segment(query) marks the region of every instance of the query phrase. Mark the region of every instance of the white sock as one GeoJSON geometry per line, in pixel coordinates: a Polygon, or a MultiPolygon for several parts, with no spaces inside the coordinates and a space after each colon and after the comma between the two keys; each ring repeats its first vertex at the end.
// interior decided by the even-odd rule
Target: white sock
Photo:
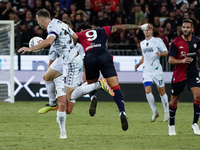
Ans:
{"type": "Polygon", "coordinates": [[[101,88],[100,83],[98,82],[96,82],[94,83],[82,86],[78,86],[72,93],[71,95],[71,99],[76,99],[82,96],[83,95],[87,94],[94,90],[96,90],[100,88],[101,88]]]}
{"type": "Polygon", "coordinates": [[[93,99],[93,98],[97,98],[96,95],[92,95],[90,98],[91,102],[93,99]]]}
{"type": "Polygon", "coordinates": [[[164,111],[166,114],[169,113],[169,108],[168,97],[166,93],[162,96],[160,94],[162,105],[163,103],[164,111]]]}
{"type": "Polygon", "coordinates": [[[56,103],[55,87],[55,83],[52,81],[44,81],[46,87],[47,93],[49,97],[49,104],[50,106],[54,106],[56,103]]]}
{"type": "Polygon", "coordinates": [[[57,117],[59,125],[60,131],[60,133],[66,133],[65,125],[66,121],[66,112],[63,112],[57,111],[57,117]]]}
{"type": "Polygon", "coordinates": [[[154,115],[155,114],[157,113],[156,105],[155,107],[155,101],[154,97],[152,93],[148,93],[150,94],[146,94],[146,97],[151,109],[152,109],[154,115]]]}

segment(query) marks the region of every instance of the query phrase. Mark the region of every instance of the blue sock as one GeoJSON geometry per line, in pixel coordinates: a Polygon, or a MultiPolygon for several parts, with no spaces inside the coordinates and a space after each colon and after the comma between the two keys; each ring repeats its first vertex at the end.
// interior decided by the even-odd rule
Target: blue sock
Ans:
{"type": "Polygon", "coordinates": [[[113,97],[116,104],[117,104],[119,111],[120,112],[124,111],[125,112],[124,102],[124,98],[123,94],[120,89],[116,89],[115,91],[114,89],[115,96],[113,97]]]}

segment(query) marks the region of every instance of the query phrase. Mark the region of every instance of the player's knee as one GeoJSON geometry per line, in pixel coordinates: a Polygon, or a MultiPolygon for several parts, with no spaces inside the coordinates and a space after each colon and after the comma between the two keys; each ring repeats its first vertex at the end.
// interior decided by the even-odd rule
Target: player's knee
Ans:
{"type": "Polygon", "coordinates": [[[45,73],[43,76],[43,80],[46,81],[51,81],[45,73]]]}
{"type": "Polygon", "coordinates": [[[196,100],[200,100],[200,93],[199,93],[195,95],[194,96],[195,101],[196,100]]]}
{"type": "Polygon", "coordinates": [[[67,108],[66,112],[67,114],[71,114],[71,113],[73,109],[74,108],[67,108]]]}

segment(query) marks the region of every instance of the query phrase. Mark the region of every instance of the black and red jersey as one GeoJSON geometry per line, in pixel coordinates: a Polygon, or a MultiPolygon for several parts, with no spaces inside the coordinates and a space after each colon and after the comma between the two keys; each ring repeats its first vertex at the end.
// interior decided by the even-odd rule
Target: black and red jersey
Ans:
{"type": "Polygon", "coordinates": [[[81,43],[83,47],[85,52],[89,51],[90,50],[107,50],[108,52],[107,45],[107,40],[108,38],[111,34],[111,26],[105,26],[105,27],[93,29],[84,30],[83,32],[77,32],[77,33],[79,40],[81,43]]]}
{"type": "Polygon", "coordinates": [[[177,59],[183,59],[186,57],[190,57],[194,60],[189,64],[176,64],[174,68],[173,78],[172,82],[176,83],[187,79],[190,77],[198,77],[198,71],[196,61],[196,54],[200,45],[200,38],[196,37],[197,36],[192,36],[192,40],[190,41],[185,41],[181,36],[177,36],[179,37],[175,38],[170,46],[169,51],[169,56],[172,56],[177,59]]]}

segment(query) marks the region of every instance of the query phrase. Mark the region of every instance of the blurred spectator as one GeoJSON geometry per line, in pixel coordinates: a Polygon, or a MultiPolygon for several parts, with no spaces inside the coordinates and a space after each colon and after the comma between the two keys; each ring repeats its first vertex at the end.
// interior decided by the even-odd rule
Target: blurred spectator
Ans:
{"type": "Polygon", "coordinates": [[[18,16],[15,12],[11,12],[10,14],[9,12],[9,20],[14,20],[14,22],[15,24],[20,21],[19,17],[18,16]]]}
{"type": "Polygon", "coordinates": [[[63,13],[62,16],[61,20],[63,21],[64,20],[70,20],[71,22],[71,19],[68,15],[67,13],[63,13]]]}
{"type": "Polygon", "coordinates": [[[161,26],[160,20],[158,16],[155,16],[153,22],[154,23],[152,23],[154,28],[153,29],[155,38],[158,34],[158,30],[161,26]]]}
{"type": "Polygon", "coordinates": [[[103,12],[102,11],[98,11],[98,15],[97,13],[98,17],[95,19],[94,24],[96,27],[100,27],[105,26],[105,24],[103,16],[103,12]]]}
{"type": "Polygon", "coordinates": [[[176,32],[174,32],[174,29],[173,31],[170,23],[167,23],[165,28],[166,30],[165,29],[165,34],[168,38],[170,42],[171,40],[174,36],[175,34],[176,36],[176,32]]]}
{"type": "Polygon", "coordinates": [[[104,11],[105,7],[103,3],[99,3],[98,8],[99,6],[99,10],[97,11],[104,11]]]}
{"type": "Polygon", "coordinates": [[[49,12],[52,16],[53,12],[53,9],[51,4],[49,0],[46,0],[45,3],[45,7],[44,8],[49,11],[49,12]]]}
{"type": "Polygon", "coordinates": [[[88,16],[87,21],[89,21],[90,24],[92,24],[95,18],[95,13],[92,7],[90,0],[85,0],[85,8],[82,10],[87,13],[88,16]]]}
{"type": "MultiPolygon", "coordinates": [[[[149,6],[147,5],[145,5],[144,16],[145,17],[151,18],[149,19],[152,20],[150,19],[154,16],[152,16],[150,11],[149,10],[149,6]]],[[[152,23],[152,22],[151,21],[151,23],[152,23]]]]}
{"type": "Polygon", "coordinates": [[[112,13],[111,12],[111,7],[110,3],[106,3],[104,10],[104,12],[106,12],[108,14],[112,13]]]}
{"type": "MultiPolygon", "coordinates": [[[[30,6],[31,10],[35,5],[35,0],[27,0],[27,5],[30,6]]],[[[15,0],[13,0],[13,1],[14,1],[15,0]]]]}
{"type": "Polygon", "coordinates": [[[170,23],[171,24],[172,32],[176,32],[176,27],[177,29],[178,22],[175,17],[175,15],[176,15],[174,10],[170,12],[169,16],[170,17],[165,20],[163,25],[162,26],[164,29],[166,25],[168,23],[170,23]]]}
{"type": "Polygon", "coordinates": [[[176,3],[176,0],[171,0],[170,5],[169,3],[168,7],[170,11],[178,9],[178,7],[176,3]]]}
{"type": "Polygon", "coordinates": [[[182,13],[180,9],[176,9],[175,12],[175,17],[177,21],[177,26],[182,26],[182,17],[183,19],[182,13]]]}
{"type": "Polygon", "coordinates": [[[70,9],[71,1],[72,0],[59,0],[59,6],[61,10],[61,11],[65,12],[70,9]]]}
{"type": "Polygon", "coordinates": [[[110,10],[113,11],[111,12],[116,11],[116,6],[120,4],[119,1],[120,0],[104,0],[105,5],[106,4],[110,4],[110,10]]]}
{"type": "Polygon", "coordinates": [[[127,23],[130,24],[135,24],[135,9],[136,8],[132,7],[131,12],[128,14],[127,19],[127,23]]]}
{"type": "Polygon", "coordinates": [[[182,12],[187,12],[188,11],[188,7],[186,3],[182,3],[181,8],[180,8],[182,12]]]}
{"type": "Polygon", "coordinates": [[[30,9],[28,5],[27,4],[26,0],[20,0],[19,4],[17,5],[16,9],[13,9],[17,14],[19,16],[20,20],[26,19],[25,18],[25,13],[26,13],[28,9],[30,9]]]}
{"type": "Polygon", "coordinates": [[[123,12],[124,11],[126,15],[130,15],[129,14],[131,11],[134,5],[134,0],[120,0],[120,1],[122,8],[123,12]]]}
{"type": "MultiPolygon", "coordinates": [[[[148,5],[149,3],[149,10],[152,15],[152,16],[156,16],[157,15],[158,17],[158,12],[156,12],[160,9],[161,5],[161,1],[159,0],[153,0],[149,1],[148,5]]],[[[150,18],[150,20],[152,19],[154,18],[150,18]]]]}
{"type": "Polygon", "coordinates": [[[60,7],[59,6],[60,2],[57,0],[55,1],[53,7],[54,5],[53,10],[53,18],[59,19],[60,15],[60,7]]]}
{"type": "Polygon", "coordinates": [[[119,4],[118,6],[117,4],[116,9],[116,11],[115,12],[111,12],[111,21],[112,25],[116,23],[117,17],[121,17],[122,19],[123,24],[125,22],[125,18],[124,14],[121,9],[119,4]]]}
{"type": "Polygon", "coordinates": [[[122,16],[120,14],[119,17],[118,15],[114,24],[115,25],[119,25],[123,24],[122,20],[122,16]]]}
{"type": "Polygon", "coordinates": [[[72,3],[70,6],[70,8],[67,12],[68,16],[72,15],[71,14],[75,15],[76,10],[77,12],[76,8],[77,10],[76,3],[72,3]]]}
{"type": "Polygon", "coordinates": [[[145,4],[144,0],[134,0],[134,4],[136,5],[140,5],[141,7],[141,9],[144,13],[145,11],[145,4]]]}
{"type": "Polygon", "coordinates": [[[169,47],[169,41],[167,36],[165,36],[165,29],[163,28],[159,28],[158,33],[160,35],[155,36],[161,38],[166,46],[168,49],[169,47]]]}
{"type": "Polygon", "coordinates": [[[186,3],[188,9],[189,5],[187,0],[176,0],[177,7],[180,8],[181,8],[182,4],[185,3],[186,3]]]}
{"type": "Polygon", "coordinates": [[[35,16],[37,11],[40,9],[42,9],[42,1],[41,0],[37,0],[35,1],[35,5],[31,10],[33,15],[35,16]]]}
{"type": "Polygon", "coordinates": [[[91,0],[92,8],[93,6],[94,11],[99,11],[99,6],[104,7],[104,0],[91,0]]]}
{"type": "Polygon", "coordinates": [[[111,25],[111,21],[110,18],[106,12],[104,12],[103,15],[105,26],[110,26],[111,25]]]}
{"type": "Polygon", "coordinates": [[[169,16],[169,12],[167,10],[165,6],[162,6],[159,13],[159,18],[161,23],[165,21],[169,16]]]}
{"type": "Polygon", "coordinates": [[[140,5],[136,5],[135,8],[135,24],[138,25],[142,25],[144,20],[144,14],[141,9],[141,6],[140,5]]]}
{"type": "Polygon", "coordinates": [[[74,13],[70,15],[71,22],[72,20],[74,22],[73,25],[75,24],[79,25],[81,23],[79,22],[87,21],[88,16],[83,10],[79,10],[74,13]]]}
{"type": "Polygon", "coordinates": [[[31,35],[31,33],[29,29],[30,29],[28,24],[24,22],[21,26],[21,33],[20,31],[21,37],[21,46],[28,46],[26,44],[28,43],[31,38],[32,37],[35,35],[31,35]]]}
{"type": "Polygon", "coordinates": [[[8,20],[10,11],[12,10],[11,3],[6,1],[7,0],[1,0],[0,3],[0,20],[8,20]]]}
{"type": "Polygon", "coordinates": [[[126,38],[125,33],[126,32],[120,32],[119,35],[119,37],[117,41],[115,42],[119,44],[122,44],[125,45],[123,44],[127,45],[131,42],[126,38]]]}
{"type": "Polygon", "coordinates": [[[44,39],[46,38],[47,34],[47,33],[43,31],[45,30],[43,30],[38,26],[40,25],[36,25],[34,29],[34,36],[38,36],[44,39]]]}

